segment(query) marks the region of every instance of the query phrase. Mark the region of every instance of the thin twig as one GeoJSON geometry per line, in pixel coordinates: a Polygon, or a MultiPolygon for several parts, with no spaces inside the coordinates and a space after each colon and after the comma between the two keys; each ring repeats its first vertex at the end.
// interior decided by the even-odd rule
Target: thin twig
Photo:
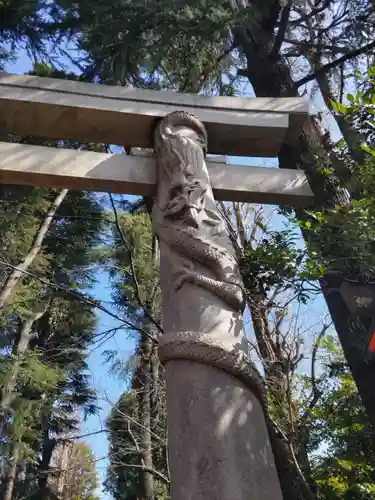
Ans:
{"type": "Polygon", "coordinates": [[[140,456],[140,450],[139,445],[134,435],[131,430],[130,422],[128,419],[127,424],[128,432],[133,442],[137,452],[140,456]]]}
{"type": "Polygon", "coordinates": [[[132,250],[126,237],[122,230],[117,210],[111,193],[109,193],[109,197],[115,219],[115,225],[122,242],[127,251],[129,259],[131,270],[132,278],[135,286],[135,290],[138,303],[143,309],[146,316],[149,320],[158,330],[162,335],[163,330],[157,321],[153,317],[150,313],[147,306],[146,308],[141,297],[140,290],[135,267],[132,250]]]}
{"type": "MultiPolygon", "coordinates": [[[[47,470],[39,470],[37,474],[42,475],[54,474],[58,472],[67,472],[75,469],[82,466],[81,462],[77,464],[72,466],[68,468],[54,468],[52,467],[47,470]]],[[[93,464],[98,462],[104,460],[108,459],[109,455],[108,454],[106,455],[96,459],[91,460],[87,463],[93,464]]]]}
{"type": "Polygon", "coordinates": [[[315,500],[315,498],[312,493],[309,485],[306,479],[304,474],[299,465],[299,463],[295,454],[294,449],[290,440],[285,434],[278,424],[269,416],[268,418],[274,427],[281,436],[289,448],[292,456],[292,458],[298,473],[305,487],[308,496],[310,500],[315,500]]]}
{"type": "Polygon", "coordinates": [[[310,397],[308,398],[310,401],[306,410],[301,418],[304,420],[308,417],[311,411],[316,405],[321,396],[322,396],[323,392],[322,390],[318,388],[316,378],[316,370],[315,372],[317,354],[321,339],[324,337],[328,329],[331,325],[331,323],[325,323],[323,327],[316,340],[314,344],[312,352],[311,367],[311,375],[312,391],[310,397]]]}
{"type": "Polygon", "coordinates": [[[164,440],[159,436],[149,429],[144,426],[129,415],[123,412],[115,405],[109,400],[105,398],[102,398],[111,405],[119,414],[144,430],[146,430],[158,441],[164,444],[164,440]]]}
{"type": "Polygon", "coordinates": [[[56,440],[59,442],[68,442],[73,441],[87,437],[100,434],[109,432],[108,429],[100,429],[102,430],[95,431],[88,433],[74,436],[67,438],[62,438],[56,440]]]}

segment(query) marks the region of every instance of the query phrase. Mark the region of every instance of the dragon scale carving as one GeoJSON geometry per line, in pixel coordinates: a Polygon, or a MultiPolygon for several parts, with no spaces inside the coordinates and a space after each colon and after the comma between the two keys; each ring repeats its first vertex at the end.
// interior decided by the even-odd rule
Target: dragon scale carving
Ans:
{"type": "Polygon", "coordinates": [[[207,289],[235,310],[242,312],[244,307],[244,294],[237,262],[222,220],[216,208],[211,189],[205,163],[207,136],[204,126],[193,115],[183,112],[178,112],[170,114],[160,123],[156,131],[155,143],[159,166],[169,184],[164,196],[159,196],[153,210],[153,222],[155,231],[161,239],[184,260],[184,264],[174,275],[174,287],[176,292],[188,282],[207,289]],[[194,262],[198,262],[211,271],[214,277],[209,276],[195,270],[194,262]],[[191,134],[183,133],[190,130],[191,134]]]}
{"type": "Polygon", "coordinates": [[[158,190],[152,216],[154,229],[160,240],[162,285],[164,300],[164,335],[160,337],[159,356],[163,362],[173,359],[184,359],[209,364],[234,375],[243,381],[256,393],[264,408],[264,392],[262,380],[254,365],[247,359],[242,316],[245,303],[245,296],[240,273],[234,250],[224,223],[216,206],[206,166],[207,134],[204,126],[195,116],[185,112],[175,112],[164,118],[158,125],[155,132],[155,146],[158,169],[158,190]]]}

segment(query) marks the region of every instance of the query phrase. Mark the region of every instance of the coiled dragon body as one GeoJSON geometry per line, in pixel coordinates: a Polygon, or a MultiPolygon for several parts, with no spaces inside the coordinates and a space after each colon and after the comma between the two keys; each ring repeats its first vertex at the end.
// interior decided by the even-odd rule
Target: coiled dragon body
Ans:
{"type": "Polygon", "coordinates": [[[153,210],[153,223],[156,234],[175,252],[182,258],[185,264],[175,274],[175,287],[178,291],[185,283],[192,283],[204,288],[214,294],[236,311],[244,311],[245,298],[238,265],[222,220],[214,202],[205,165],[205,158],[207,147],[207,134],[203,125],[191,114],[184,112],[176,112],[167,116],[157,127],[155,141],[160,175],[168,184],[167,194],[163,197],[159,196],[153,210]],[[202,271],[202,266],[211,271],[205,275],[202,271]],[[200,263],[200,271],[195,270],[195,263],[200,263]]]}

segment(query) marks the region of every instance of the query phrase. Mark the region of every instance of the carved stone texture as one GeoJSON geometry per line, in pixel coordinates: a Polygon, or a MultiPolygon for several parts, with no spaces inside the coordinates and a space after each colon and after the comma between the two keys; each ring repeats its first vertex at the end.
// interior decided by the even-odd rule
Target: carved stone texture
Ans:
{"type": "Polygon", "coordinates": [[[193,115],[183,112],[175,112],[164,118],[158,125],[155,132],[155,143],[158,179],[157,197],[153,210],[153,227],[160,240],[160,270],[164,304],[163,319],[164,335],[160,338],[159,357],[166,365],[169,445],[172,500],[281,500],[281,493],[266,426],[266,408],[262,381],[256,369],[246,358],[246,343],[243,326],[244,293],[239,269],[231,242],[215,203],[205,161],[207,146],[207,135],[203,124],[193,115]]]}

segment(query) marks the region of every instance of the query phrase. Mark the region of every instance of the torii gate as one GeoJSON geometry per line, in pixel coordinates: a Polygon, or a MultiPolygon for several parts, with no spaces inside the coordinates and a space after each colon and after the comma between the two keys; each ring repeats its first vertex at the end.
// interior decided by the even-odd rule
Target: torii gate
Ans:
{"type": "Polygon", "coordinates": [[[143,90],[1,73],[0,78],[0,128],[10,133],[66,140],[80,140],[114,144],[125,144],[134,148],[154,148],[156,157],[116,155],[0,142],[0,183],[92,190],[141,195],[156,195],[152,217],[154,229],[160,240],[164,335],[160,338],[159,355],[166,367],[171,494],[172,500],[281,500],[282,496],[266,426],[267,412],[262,381],[254,366],[247,359],[242,317],[245,301],[240,274],[234,250],[213,199],[292,205],[308,204],[313,196],[304,172],[271,168],[226,165],[222,157],[206,158],[206,153],[251,156],[277,156],[283,142],[291,142],[297,137],[308,114],[308,104],[300,98],[251,98],[213,97],[143,90]]]}

